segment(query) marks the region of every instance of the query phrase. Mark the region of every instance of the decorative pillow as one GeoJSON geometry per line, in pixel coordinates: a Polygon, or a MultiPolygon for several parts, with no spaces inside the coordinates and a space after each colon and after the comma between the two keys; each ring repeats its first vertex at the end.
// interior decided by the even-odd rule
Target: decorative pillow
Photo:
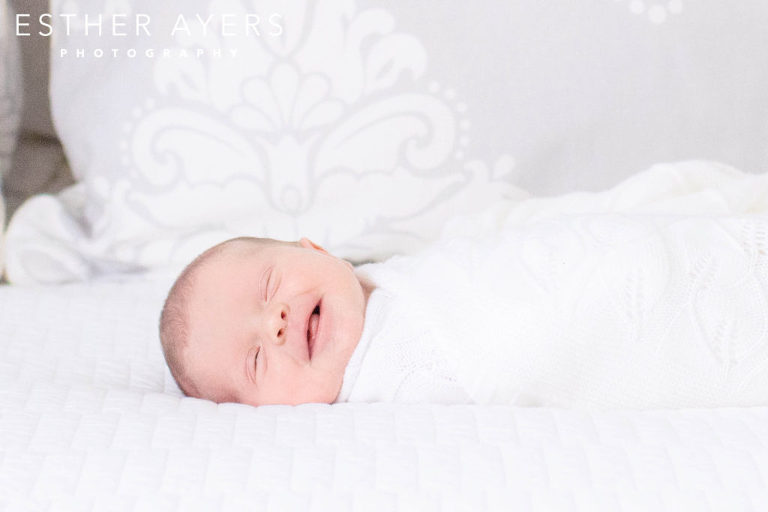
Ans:
{"type": "MultiPolygon", "coordinates": [[[[53,0],[51,99],[54,121],[78,183],[58,196],[38,196],[20,208],[8,228],[8,275],[13,282],[80,280],[108,272],[177,269],[210,244],[240,234],[289,239],[307,236],[336,254],[352,260],[375,259],[413,250],[434,238],[449,215],[475,212],[494,201],[608,187],[656,162],[694,158],[720,160],[752,172],[767,168],[768,69],[764,65],[768,3],[699,1],[623,0],[577,4],[564,0],[521,2],[322,0],[317,1],[197,0],[173,2],[110,0],[53,0]],[[735,35],[713,40],[711,33],[735,35]]],[[[49,31],[31,20],[30,33],[49,31]]]]}
{"type": "MultiPolygon", "coordinates": [[[[18,43],[15,37],[13,22],[14,17],[13,12],[7,0],[0,0],[0,185],[2,185],[2,179],[10,170],[12,163],[22,103],[21,95],[19,57],[18,43]]],[[[5,204],[0,187],[0,276],[3,272],[5,252],[4,248],[5,204]]]]}
{"type": "MultiPolygon", "coordinates": [[[[427,53],[416,36],[398,31],[392,14],[385,9],[360,9],[351,2],[263,2],[196,0],[182,2],[52,1],[53,16],[51,94],[53,119],[79,184],[60,197],[37,196],[19,209],[10,228],[9,278],[14,282],[79,280],[107,272],[177,267],[216,241],[245,234],[294,240],[306,235],[339,256],[355,260],[374,259],[414,249],[435,236],[447,215],[459,211],[476,211],[489,201],[527,196],[511,183],[513,160],[503,155],[485,159],[465,158],[469,126],[464,105],[452,91],[426,80],[427,53]],[[102,14],[102,37],[84,16],[92,23],[102,14]],[[113,18],[126,25],[114,31],[113,18]],[[70,34],[61,20],[68,15],[70,34]]],[[[30,32],[49,30],[31,23],[30,32]]]]}

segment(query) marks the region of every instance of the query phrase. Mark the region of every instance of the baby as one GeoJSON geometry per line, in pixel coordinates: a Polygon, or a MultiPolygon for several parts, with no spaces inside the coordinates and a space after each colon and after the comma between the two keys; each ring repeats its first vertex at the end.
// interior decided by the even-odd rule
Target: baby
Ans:
{"type": "Polygon", "coordinates": [[[189,396],[254,405],[383,401],[557,406],[590,409],[768,405],[768,215],[744,216],[583,214],[501,227],[490,236],[466,236],[441,240],[418,253],[354,267],[303,237],[298,243],[252,238],[233,239],[207,250],[188,266],[171,289],[161,316],[161,338],[167,362],[181,389],[189,396]]]}
{"type": "Polygon", "coordinates": [[[362,334],[366,305],[373,287],[356,276],[350,263],[333,256],[306,238],[293,242],[244,237],[226,241],[207,250],[195,259],[181,274],[170,291],[161,315],[160,335],[166,360],[176,381],[185,394],[218,402],[240,402],[256,406],[267,404],[333,403],[339,393],[345,369],[362,334]]]}

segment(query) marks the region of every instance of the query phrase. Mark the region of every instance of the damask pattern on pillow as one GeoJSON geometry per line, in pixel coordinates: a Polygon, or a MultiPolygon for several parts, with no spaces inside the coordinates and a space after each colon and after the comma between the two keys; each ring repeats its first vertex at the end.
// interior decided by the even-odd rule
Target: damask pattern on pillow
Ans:
{"type": "Polygon", "coordinates": [[[37,196],[18,210],[8,230],[8,273],[13,282],[56,282],[84,279],[107,273],[153,270],[174,272],[208,246],[232,236],[251,235],[293,240],[305,235],[337,255],[355,261],[374,260],[419,249],[435,238],[448,217],[481,211],[489,204],[569,191],[603,189],[656,163],[696,158],[721,161],[753,173],[768,168],[768,153],[763,152],[768,111],[768,68],[763,67],[768,4],[747,1],[742,8],[714,0],[608,0],[577,6],[570,2],[485,2],[326,0],[314,2],[250,0],[189,0],[182,2],[107,0],[52,0],[53,13],[72,15],[70,35],[58,29],[52,38],[52,113],[77,184],[55,196],[37,196]],[[85,15],[104,18],[105,35],[86,34],[85,15]],[[109,18],[124,15],[126,37],[111,36],[109,18]],[[260,14],[262,32],[255,38],[243,21],[260,14]],[[728,36],[712,43],[713,30],[728,36]],[[149,19],[146,36],[137,25],[149,19]]]}

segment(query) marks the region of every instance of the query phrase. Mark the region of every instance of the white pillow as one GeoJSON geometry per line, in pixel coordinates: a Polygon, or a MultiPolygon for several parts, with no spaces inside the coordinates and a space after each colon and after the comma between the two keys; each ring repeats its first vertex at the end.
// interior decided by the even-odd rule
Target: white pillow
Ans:
{"type": "Polygon", "coordinates": [[[562,0],[542,2],[502,1],[483,3],[438,0],[327,0],[323,1],[191,0],[176,2],[105,0],[53,0],[53,14],[74,14],[71,36],[58,29],[52,38],[51,95],[54,121],[79,184],[61,195],[36,197],[17,211],[8,232],[8,276],[15,282],[80,280],[106,272],[177,268],[213,242],[241,234],[293,239],[306,235],[338,255],[354,260],[375,259],[417,248],[435,236],[449,214],[471,213],[503,197],[558,193],[576,189],[603,189],[656,162],[697,158],[722,161],[748,171],[767,170],[768,70],[764,64],[768,3],[703,0],[643,0],[579,3],[562,0]],[[124,37],[113,37],[108,23],[103,36],[83,34],[84,15],[127,13],[124,37]],[[261,37],[243,37],[247,12],[261,15],[261,37]],[[240,38],[220,34],[222,14],[231,14],[240,38]],[[180,14],[189,21],[193,34],[170,35],[180,14]],[[151,36],[135,34],[137,14],[149,17],[151,36]],[[270,14],[279,12],[280,37],[271,36],[270,14]],[[194,15],[215,17],[204,36],[194,15]],[[182,47],[194,54],[186,58],[175,56],[182,47]],[[208,53],[221,48],[221,59],[208,53]]]}
{"type": "Polygon", "coordinates": [[[195,0],[181,2],[105,2],[97,0],[52,1],[54,21],[59,14],[74,14],[69,37],[62,26],[55,26],[52,42],[51,98],[54,121],[79,184],[59,197],[41,196],[20,207],[9,230],[9,278],[14,282],[82,280],[106,272],[178,267],[215,242],[243,234],[296,240],[305,235],[335,254],[353,260],[376,259],[415,249],[436,236],[445,218],[456,211],[476,211],[489,201],[527,196],[511,183],[512,160],[502,155],[485,160],[465,158],[467,123],[459,100],[432,91],[424,81],[426,58],[424,47],[415,36],[396,30],[393,16],[383,9],[363,11],[336,3],[254,2],[250,11],[262,16],[260,36],[244,36],[247,2],[195,0]],[[92,20],[118,12],[127,15],[126,36],[115,36],[109,23],[100,38],[93,27],[86,37],[84,13],[92,20]],[[213,16],[212,27],[223,13],[233,13],[238,37],[204,34],[194,15],[213,16]],[[190,33],[171,34],[180,13],[190,21],[190,33]],[[223,56],[194,54],[198,46],[222,49],[223,56]],[[339,24],[352,13],[354,19],[348,28],[339,24]],[[192,57],[177,56],[181,48],[192,52],[192,57]],[[78,49],[85,49],[85,58],[77,58],[78,49]]]}
{"type": "MultiPolygon", "coordinates": [[[[19,48],[14,32],[13,21],[14,17],[13,12],[7,0],[0,0],[0,186],[3,178],[9,171],[12,164],[22,103],[22,90],[20,84],[19,48]]],[[[3,273],[5,257],[4,239],[5,217],[5,201],[0,187],[0,275],[3,273]]]]}

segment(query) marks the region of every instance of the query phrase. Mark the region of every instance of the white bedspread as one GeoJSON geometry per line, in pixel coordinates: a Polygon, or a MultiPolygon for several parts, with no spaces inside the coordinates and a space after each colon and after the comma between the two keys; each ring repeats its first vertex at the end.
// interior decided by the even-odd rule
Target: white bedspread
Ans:
{"type": "Polygon", "coordinates": [[[101,282],[52,287],[0,288],[0,510],[202,510],[227,509],[278,511],[579,510],[761,510],[768,501],[768,407],[726,408],[706,410],[585,412],[559,409],[469,405],[350,404],[252,407],[182,398],[165,369],[156,334],[157,316],[168,282],[136,278],[125,282],[101,282]]]}
{"type": "Polygon", "coordinates": [[[445,239],[421,253],[363,266],[358,270],[385,291],[383,321],[356,351],[365,351],[354,385],[345,374],[348,401],[391,401],[457,403],[494,403],[588,408],[661,408],[768,405],[768,175],[750,175],[705,161],[658,166],[584,202],[584,195],[527,202],[490,211],[494,226],[459,237],[447,229],[445,239]]]}

